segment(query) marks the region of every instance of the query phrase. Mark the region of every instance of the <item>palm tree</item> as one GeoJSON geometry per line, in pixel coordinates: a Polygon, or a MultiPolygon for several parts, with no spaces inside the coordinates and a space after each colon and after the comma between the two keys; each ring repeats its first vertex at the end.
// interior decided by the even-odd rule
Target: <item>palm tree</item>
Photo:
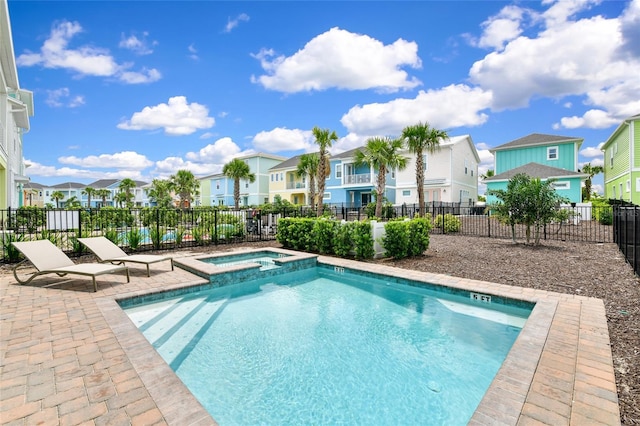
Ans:
{"type": "Polygon", "coordinates": [[[425,151],[432,154],[440,148],[440,140],[448,138],[447,132],[433,128],[427,123],[418,122],[418,124],[405,127],[402,132],[402,138],[406,141],[410,152],[416,155],[416,182],[418,195],[419,213],[422,216],[425,211],[424,184],[424,163],[423,158],[425,151]]]}
{"type": "Polygon", "coordinates": [[[91,208],[91,200],[92,196],[96,195],[97,190],[91,187],[87,187],[81,192],[86,195],[87,195],[87,207],[90,208],[91,208]]]}
{"type": "Polygon", "coordinates": [[[59,208],[59,201],[63,199],[64,199],[65,195],[60,191],[53,191],[50,196],[51,199],[55,200],[56,206],[56,208],[59,208]]]}
{"type": "Polygon", "coordinates": [[[240,159],[234,159],[223,166],[223,174],[227,177],[234,180],[234,197],[235,209],[239,209],[240,193],[240,179],[245,179],[252,183],[255,181],[256,177],[254,173],[251,173],[249,165],[240,159]]]}
{"type": "Polygon", "coordinates": [[[120,191],[113,197],[114,201],[114,203],[118,203],[119,206],[122,207],[130,202],[128,195],[125,191],[120,191]]]}
{"type": "Polygon", "coordinates": [[[484,180],[488,178],[492,177],[495,175],[495,171],[492,169],[488,169],[486,173],[483,174],[479,177],[484,180]]]}
{"type": "Polygon", "coordinates": [[[321,216],[323,212],[323,202],[326,179],[330,174],[329,156],[328,149],[332,144],[332,142],[337,141],[338,137],[335,131],[331,131],[328,129],[321,129],[316,126],[311,130],[315,138],[315,142],[319,147],[319,161],[317,174],[318,196],[317,216],[321,216]]]}
{"type": "Polygon", "coordinates": [[[587,163],[582,166],[581,172],[590,176],[585,180],[583,196],[584,200],[588,201],[591,199],[592,189],[592,178],[596,175],[604,172],[604,168],[601,166],[593,166],[589,163],[587,163]]]}
{"type": "Polygon", "coordinates": [[[131,207],[133,203],[132,202],[134,195],[132,191],[136,186],[136,182],[129,178],[125,178],[119,183],[119,187],[120,193],[124,193],[125,195],[117,197],[122,206],[122,200],[129,207],[131,207]]]}
{"type": "Polygon", "coordinates": [[[150,189],[147,190],[147,193],[150,200],[155,202],[158,207],[163,208],[168,208],[172,207],[172,195],[171,197],[172,185],[169,180],[159,179],[153,179],[150,189]]]}
{"type": "Polygon", "coordinates": [[[187,208],[193,200],[193,197],[199,195],[200,182],[195,177],[191,171],[185,169],[181,170],[178,170],[174,175],[170,176],[171,188],[178,196],[180,200],[179,205],[180,208],[187,208]]]}
{"type": "Polygon", "coordinates": [[[111,191],[105,188],[103,188],[95,191],[95,196],[101,198],[102,202],[101,208],[102,207],[106,206],[106,202],[107,198],[111,195],[111,191]]]}
{"type": "Polygon", "coordinates": [[[356,152],[354,162],[356,166],[366,165],[378,171],[376,186],[376,202],[375,217],[382,217],[382,206],[386,184],[386,172],[393,169],[402,170],[406,167],[408,159],[400,154],[400,150],[404,147],[403,139],[399,138],[396,139],[375,137],[368,139],[364,148],[356,152]]]}
{"type": "Polygon", "coordinates": [[[303,154],[300,158],[297,166],[296,173],[297,177],[308,176],[309,180],[309,204],[312,210],[315,208],[316,196],[316,182],[315,182],[318,171],[319,161],[319,155],[316,153],[311,153],[307,154],[303,154]]]}

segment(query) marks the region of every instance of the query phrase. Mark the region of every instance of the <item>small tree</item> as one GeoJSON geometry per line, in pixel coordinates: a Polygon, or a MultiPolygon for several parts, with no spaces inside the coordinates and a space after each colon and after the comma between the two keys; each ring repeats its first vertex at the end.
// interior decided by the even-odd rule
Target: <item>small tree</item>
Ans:
{"type": "Polygon", "coordinates": [[[170,177],[171,189],[177,194],[180,199],[180,203],[179,207],[184,208],[188,207],[193,199],[193,196],[198,196],[199,192],[200,182],[195,177],[191,171],[187,170],[178,170],[175,174],[170,177]]]}
{"type": "Polygon", "coordinates": [[[92,197],[96,195],[97,190],[91,187],[87,187],[81,192],[86,195],[87,195],[87,207],[90,208],[91,208],[91,203],[92,197]]]}
{"type": "Polygon", "coordinates": [[[319,147],[319,161],[317,175],[318,195],[317,216],[322,216],[324,210],[323,201],[326,182],[326,178],[330,175],[330,168],[328,147],[329,149],[331,147],[333,142],[338,140],[338,137],[335,131],[331,131],[328,129],[321,129],[317,126],[312,129],[312,132],[315,138],[315,142],[319,147]]]}
{"type": "Polygon", "coordinates": [[[119,184],[119,189],[120,191],[118,195],[118,200],[122,206],[123,203],[128,207],[133,207],[133,199],[134,197],[133,190],[136,186],[136,182],[129,178],[124,178],[119,184]]]}
{"type": "Polygon", "coordinates": [[[515,224],[521,224],[526,226],[526,242],[530,242],[532,226],[534,230],[535,246],[540,244],[540,230],[545,225],[560,217],[560,203],[566,200],[558,195],[553,187],[554,179],[542,180],[521,173],[516,175],[509,180],[506,190],[489,190],[488,194],[496,196],[500,201],[489,206],[499,220],[510,225],[512,232],[512,241],[516,242],[515,224]]]}
{"type": "Polygon", "coordinates": [[[316,153],[312,153],[308,154],[303,154],[300,158],[296,171],[297,177],[308,176],[309,196],[309,204],[312,210],[315,208],[316,196],[316,180],[319,164],[319,155],[316,153]]]}
{"type": "Polygon", "coordinates": [[[236,158],[223,166],[223,174],[234,181],[234,197],[235,209],[239,209],[240,193],[240,179],[245,179],[252,183],[255,182],[256,177],[254,173],[251,173],[249,165],[243,161],[236,158]]]}
{"type": "Polygon", "coordinates": [[[101,189],[97,189],[95,193],[95,196],[100,198],[102,201],[101,207],[105,207],[107,198],[111,195],[111,191],[105,188],[101,189]]]}
{"type": "Polygon", "coordinates": [[[604,168],[601,166],[592,166],[589,162],[582,166],[581,172],[590,176],[585,179],[585,184],[583,188],[582,196],[583,200],[587,201],[591,200],[592,192],[592,178],[596,175],[604,172],[604,168]]]}

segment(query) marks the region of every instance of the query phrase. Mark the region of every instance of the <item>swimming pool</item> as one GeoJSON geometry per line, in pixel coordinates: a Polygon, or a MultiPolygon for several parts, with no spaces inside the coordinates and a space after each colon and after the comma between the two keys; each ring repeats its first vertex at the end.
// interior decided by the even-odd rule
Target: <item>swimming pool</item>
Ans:
{"type": "Polygon", "coordinates": [[[342,268],[319,266],[308,270],[203,291],[143,305],[124,303],[127,313],[194,394],[221,424],[288,424],[329,423],[333,424],[398,423],[399,419],[422,424],[466,424],[515,340],[532,306],[515,306],[494,299],[491,310],[469,292],[464,298],[451,289],[439,291],[403,279],[346,271],[342,268]]]}
{"type": "Polygon", "coordinates": [[[252,252],[212,257],[201,258],[200,261],[207,263],[213,264],[219,267],[226,267],[251,263],[256,263],[261,265],[260,270],[266,270],[280,267],[280,264],[274,260],[292,256],[290,255],[267,250],[263,251],[252,251],[252,252]]]}

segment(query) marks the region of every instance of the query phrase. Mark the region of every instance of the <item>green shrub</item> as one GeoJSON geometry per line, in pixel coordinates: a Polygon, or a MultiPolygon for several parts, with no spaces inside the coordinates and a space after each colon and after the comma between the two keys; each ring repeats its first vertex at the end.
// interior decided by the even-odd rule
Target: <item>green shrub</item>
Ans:
{"type": "Polygon", "coordinates": [[[409,246],[408,256],[418,256],[423,254],[428,249],[430,241],[430,237],[431,223],[430,218],[421,218],[417,217],[408,222],[409,246]]]}
{"type": "Polygon", "coordinates": [[[385,224],[385,235],[382,239],[382,244],[385,250],[385,256],[392,257],[395,259],[400,259],[408,257],[409,253],[410,240],[409,239],[409,228],[406,221],[391,221],[385,224]]]}
{"type": "Polygon", "coordinates": [[[166,230],[164,227],[160,226],[152,226],[149,230],[149,236],[151,240],[153,247],[157,250],[159,249],[164,237],[166,234],[166,230]]]}
{"type": "Polygon", "coordinates": [[[435,227],[442,230],[447,233],[459,232],[461,227],[461,222],[459,218],[450,213],[444,214],[444,217],[440,214],[436,216],[435,221],[435,227]]]}
{"type": "Polygon", "coordinates": [[[26,228],[29,233],[33,233],[40,227],[45,223],[45,212],[42,208],[35,206],[22,206],[17,210],[16,214],[15,219],[17,223],[18,227],[22,227],[26,228]]]}
{"type": "Polygon", "coordinates": [[[372,227],[370,222],[366,221],[354,222],[354,227],[352,235],[354,246],[355,258],[359,260],[373,258],[375,253],[374,248],[374,242],[372,234],[372,227]]]}
{"type": "Polygon", "coordinates": [[[141,231],[137,228],[131,228],[126,234],[126,241],[128,244],[131,250],[135,251],[139,246],[142,241],[142,235],[141,231]]]}
{"type": "Polygon", "coordinates": [[[340,257],[348,257],[354,246],[353,240],[352,236],[354,231],[355,225],[356,222],[343,222],[345,223],[340,223],[336,226],[334,234],[332,238],[333,250],[334,254],[340,257]]]}
{"type": "Polygon", "coordinates": [[[333,247],[333,237],[339,224],[337,221],[325,218],[321,218],[314,221],[313,227],[312,229],[313,237],[318,253],[323,254],[331,254],[334,252],[333,247]]]}
{"type": "Polygon", "coordinates": [[[16,262],[20,259],[21,253],[10,243],[24,241],[25,239],[24,234],[7,233],[0,234],[0,238],[2,238],[2,243],[4,255],[6,260],[10,262],[16,262]]]}

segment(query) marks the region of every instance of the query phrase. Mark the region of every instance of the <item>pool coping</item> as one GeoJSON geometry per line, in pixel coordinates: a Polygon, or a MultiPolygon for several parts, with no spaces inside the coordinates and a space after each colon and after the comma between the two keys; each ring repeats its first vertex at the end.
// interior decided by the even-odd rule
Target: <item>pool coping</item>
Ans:
{"type": "MultiPolygon", "coordinates": [[[[370,273],[377,273],[457,289],[535,303],[532,313],[470,421],[471,425],[562,424],[620,424],[620,415],[604,303],[599,299],[544,291],[397,268],[382,263],[369,263],[273,248],[268,250],[309,258],[316,257],[319,263],[370,273]]],[[[96,303],[146,387],[169,424],[217,424],[190,392],[119,307],[118,301],[164,291],[201,286],[206,282],[195,281],[185,284],[171,284],[160,289],[121,294],[116,297],[96,299],[96,303]],[[181,403],[176,403],[177,395],[181,403]]],[[[176,264],[186,265],[190,269],[191,262],[211,255],[175,259],[176,264]]],[[[246,264],[222,268],[214,267],[214,273],[246,269],[246,264]]],[[[251,249],[221,254],[226,255],[239,252],[262,251],[266,249],[251,249]]],[[[260,265],[252,263],[252,269],[260,265]]]]}

